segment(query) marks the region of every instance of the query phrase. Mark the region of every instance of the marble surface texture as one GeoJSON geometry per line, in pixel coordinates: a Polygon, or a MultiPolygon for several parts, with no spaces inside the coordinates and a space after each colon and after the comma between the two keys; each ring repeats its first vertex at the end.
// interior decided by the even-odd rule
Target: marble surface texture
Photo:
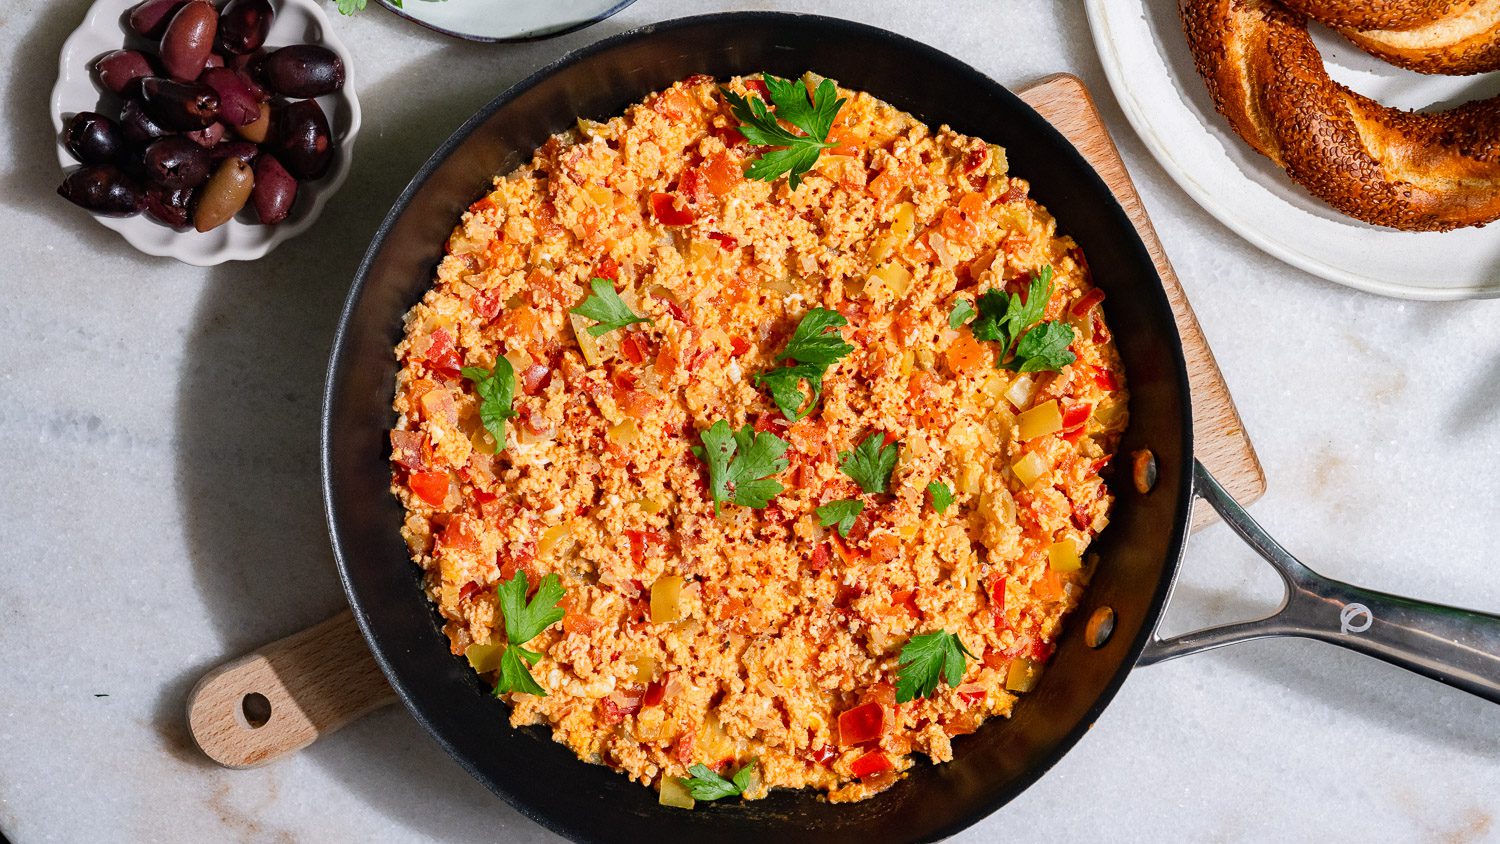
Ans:
{"type": "MultiPolygon", "coordinates": [[[[260,261],[205,270],[141,255],[57,197],[46,102],[59,45],[84,14],[88,0],[17,0],[0,8],[0,352],[0,829],[14,841],[556,841],[471,780],[399,707],[385,709],[292,759],[253,772],[216,769],[196,752],[184,731],[183,695],[205,668],[329,616],[343,605],[326,541],[315,461],[317,416],[326,352],[347,283],[377,221],[426,155],[480,104],[563,51],[645,22],[729,7],[809,9],[881,25],[940,47],[1009,85],[1067,69],[1092,85],[1234,391],[1267,470],[1270,491],[1252,510],[1292,550],[1328,575],[1384,590],[1500,612],[1500,301],[1418,305],[1340,289],[1274,262],[1213,221],[1168,180],[1131,134],[1103,80],[1079,3],[1016,0],[780,2],[642,0],[607,23],[549,42],[497,47],[448,41],[375,9],[335,23],[355,55],[366,120],[350,179],[314,229],[260,261]]],[[[1266,640],[1138,671],[1091,732],[1046,778],[959,840],[1193,841],[1500,840],[1500,707],[1320,643],[1266,640]]],[[[1248,615],[1275,603],[1276,579],[1221,526],[1193,539],[1167,631],[1248,615]]]]}

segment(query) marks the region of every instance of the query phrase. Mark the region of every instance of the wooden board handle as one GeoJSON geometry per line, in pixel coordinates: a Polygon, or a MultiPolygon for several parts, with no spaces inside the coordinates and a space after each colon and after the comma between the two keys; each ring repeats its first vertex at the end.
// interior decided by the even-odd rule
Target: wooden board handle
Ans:
{"type": "Polygon", "coordinates": [[[374,709],[395,701],[395,696],[371,654],[349,610],[345,611],[318,625],[272,643],[207,673],[188,694],[187,713],[190,732],[200,748],[213,760],[229,768],[249,768],[262,765],[299,750],[374,709]]]}

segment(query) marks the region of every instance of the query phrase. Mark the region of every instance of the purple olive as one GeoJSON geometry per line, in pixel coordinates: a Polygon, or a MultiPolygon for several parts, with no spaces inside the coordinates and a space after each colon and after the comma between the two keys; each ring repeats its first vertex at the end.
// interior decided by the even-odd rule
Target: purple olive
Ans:
{"type": "Polygon", "coordinates": [[[129,28],[141,36],[153,40],[159,39],[174,15],[188,0],[145,0],[132,8],[127,19],[129,28]]]}
{"type": "Polygon", "coordinates": [[[130,216],[139,212],[143,203],[143,194],[138,184],[114,165],[90,165],[82,167],[68,175],[58,190],[59,195],[88,210],[106,216],[130,216]]]}
{"type": "Polygon", "coordinates": [[[148,182],[170,189],[192,188],[201,185],[209,176],[211,163],[209,151],[185,137],[167,137],[154,142],[145,149],[144,160],[148,182]]]}
{"type": "Polygon", "coordinates": [[[284,47],[274,51],[264,61],[264,75],[271,89],[277,93],[292,98],[311,98],[331,93],[342,87],[344,80],[343,62],[335,52],[319,45],[301,44],[284,47]]]}
{"type": "Polygon", "coordinates": [[[108,52],[95,61],[93,67],[101,85],[113,93],[124,96],[139,95],[139,80],[146,77],[157,75],[150,58],[142,52],[122,49],[108,52]]]}
{"type": "Polygon", "coordinates": [[[254,176],[251,167],[242,161],[231,158],[220,163],[212,176],[199,192],[193,213],[193,225],[200,232],[206,232],[228,221],[243,208],[249,199],[253,190],[254,176]]]}
{"type": "Polygon", "coordinates": [[[211,124],[218,118],[219,96],[208,86],[198,83],[183,83],[159,77],[150,77],[142,81],[142,93],[144,106],[148,115],[161,126],[178,131],[190,131],[203,128],[211,124]]]}
{"type": "Polygon", "coordinates": [[[244,126],[258,119],[260,115],[260,103],[250,81],[243,74],[226,67],[206,69],[198,80],[214,90],[218,94],[220,118],[231,126],[244,126]]]}
{"type": "Polygon", "coordinates": [[[218,22],[217,10],[206,0],[191,0],[175,12],[162,36],[161,59],[169,75],[183,81],[192,81],[196,79],[210,57],[216,34],[218,22]]]}
{"type": "Polygon", "coordinates": [[[275,14],[269,0],[231,0],[221,13],[218,36],[218,48],[226,54],[237,55],[252,53],[263,45],[275,14]]]}
{"type": "Polygon", "coordinates": [[[121,157],[125,149],[125,141],[123,133],[115,121],[103,115],[92,112],[80,112],[69,120],[65,130],[65,145],[71,154],[84,164],[102,164],[111,162],[121,157]]]}
{"type": "Polygon", "coordinates": [[[144,212],[150,217],[174,229],[186,229],[190,221],[190,209],[194,194],[193,189],[170,189],[155,185],[149,185],[146,190],[144,198],[144,212]]]}
{"type": "Polygon", "coordinates": [[[321,177],[327,170],[332,160],[333,146],[329,125],[323,112],[314,99],[295,101],[284,108],[277,123],[274,147],[285,168],[299,180],[313,180],[321,177]]]}
{"type": "Polygon", "coordinates": [[[215,165],[230,158],[236,158],[247,164],[253,163],[260,154],[261,150],[257,144],[244,141],[228,141],[220,144],[209,150],[210,158],[215,165]]]}
{"type": "Polygon", "coordinates": [[[221,122],[214,122],[205,128],[185,133],[185,137],[202,148],[211,149],[220,143],[227,134],[227,127],[221,122]]]}
{"type": "Polygon", "coordinates": [[[289,215],[297,196],[298,184],[296,180],[273,155],[264,155],[259,157],[254,166],[254,184],[251,200],[261,223],[273,225],[284,221],[289,215]]]}
{"type": "Polygon", "coordinates": [[[154,140],[169,134],[168,130],[157,123],[147,114],[141,101],[136,99],[128,99],[122,109],[120,123],[125,139],[130,143],[138,147],[142,147],[154,140]]]}

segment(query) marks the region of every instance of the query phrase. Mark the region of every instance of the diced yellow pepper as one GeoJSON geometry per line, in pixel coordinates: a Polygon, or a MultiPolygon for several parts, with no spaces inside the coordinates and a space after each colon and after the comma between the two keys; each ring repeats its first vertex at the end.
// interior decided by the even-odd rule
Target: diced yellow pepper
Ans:
{"type": "Polygon", "coordinates": [[[667,575],[658,579],[652,586],[650,603],[652,623],[668,623],[677,621],[680,616],[680,597],[684,579],[676,575],[667,575]]]}
{"type": "Polygon", "coordinates": [[[695,807],[695,800],[688,789],[679,778],[665,773],[662,777],[659,792],[659,804],[676,808],[691,810],[695,807]]]}
{"type": "Polygon", "coordinates": [[[1065,536],[1051,545],[1048,550],[1049,562],[1051,568],[1055,571],[1063,573],[1076,571],[1082,567],[1081,544],[1075,537],[1065,536]]]}
{"type": "Polygon", "coordinates": [[[1044,457],[1039,452],[1028,452],[1012,464],[1012,469],[1022,484],[1029,487],[1048,471],[1048,466],[1044,457]]]}
{"type": "Polygon", "coordinates": [[[1036,661],[1023,657],[1017,657],[1012,659],[1008,665],[1005,686],[1008,691],[1017,692],[1029,692],[1034,689],[1039,678],[1041,666],[1036,661]]]}
{"type": "Polygon", "coordinates": [[[1025,411],[1018,417],[1019,437],[1025,441],[1057,432],[1062,429],[1062,415],[1056,399],[1054,399],[1025,411]]]}
{"type": "Polygon", "coordinates": [[[502,644],[472,644],[465,650],[465,655],[470,665],[476,672],[483,674],[499,670],[503,648],[502,644]]]}

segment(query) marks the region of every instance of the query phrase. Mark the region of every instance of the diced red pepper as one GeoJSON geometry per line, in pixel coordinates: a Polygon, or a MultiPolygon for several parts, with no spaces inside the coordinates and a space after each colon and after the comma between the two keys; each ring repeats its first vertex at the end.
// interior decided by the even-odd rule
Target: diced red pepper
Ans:
{"type": "Polygon", "coordinates": [[[894,765],[884,752],[877,750],[873,750],[854,760],[851,766],[851,772],[856,778],[865,779],[881,772],[894,770],[894,765]]]}
{"type": "Polygon", "coordinates": [[[751,348],[751,344],[742,337],[735,336],[731,338],[731,357],[738,357],[746,353],[751,348]]]}
{"type": "Polygon", "coordinates": [[[987,145],[977,147],[972,149],[966,154],[963,166],[965,173],[972,173],[988,163],[990,155],[990,151],[987,145]]]}
{"type": "Polygon", "coordinates": [[[744,85],[748,90],[757,94],[767,103],[771,102],[769,90],[765,82],[759,79],[745,80],[744,85]]]}
{"type": "Polygon", "coordinates": [[[521,382],[523,393],[527,395],[535,395],[546,387],[550,380],[552,372],[550,368],[539,363],[533,363],[521,372],[521,382]]]}
{"type": "Polygon", "coordinates": [[[974,683],[966,683],[955,688],[955,693],[962,701],[971,706],[976,704],[983,703],[986,698],[986,692],[982,685],[974,683]]]}
{"type": "Polygon", "coordinates": [[[730,235],[717,232],[713,232],[708,235],[708,237],[718,243],[722,250],[731,252],[738,248],[738,242],[736,238],[730,235]]]}
{"type": "Polygon", "coordinates": [[[611,725],[620,723],[627,716],[639,711],[644,691],[638,685],[615,691],[599,700],[599,715],[604,722],[611,725]]]}
{"type": "Polygon", "coordinates": [[[439,542],[442,549],[448,550],[474,551],[480,547],[478,539],[472,532],[467,518],[460,517],[452,521],[445,527],[440,535],[439,542]]]}
{"type": "Polygon", "coordinates": [[[502,303],[498,295],[492,291],[486,291],[476,295],[474,299],[474,306],[476,311],[486,323],[500,314],[502,303]]]}
{"type": "Polygon", "coordinates": [[[834,747],[828,745],[824,745],[810,751],[809,758],[814,764],[822,765],[826,766],[839,755],[834,747]]]}
{"type": "Polygon", "coordinates": [[[1075,316],[1081,316],[1087,313],[1090,309],[1103,302],[1105,298],[1105,294],[1103,290],[1098,288],[1094,288],[1087,293],[1071,306],[1071,313],[1075,316]]]}
{"type": "Polygon", "coordinates": [[[737,128],[730,126],[716,126],[710,130],[710,134],[720,139],[726,146],[731,148],[743,145],[748,143],[747,139],[737,128]]]}
{"type": "Polygon", "coordinates": [[[987,582],[987,593],[990,603],[991,611],[995,619],[997,628],[1003,630],[1008,626],[1005,620],[1005,598],[1006,578],[996,575],[991,575],[987,582]]]}
{"type": "Polygon", "coordinates": [[[674,197],[670,194],[657,192],[651,195],[650,201],[653,217],[663,225],[674,226],[679,226],[691,224],[695,217],[690,210],[676,208],[674,197]]]}
{"type": "Polygon", "coordinates": [[[1079,403],[1066,408],[1062,415],[1062,430],[1066,431],[1079,428],[1085,424],[1092,414],[1093,405],[1088,403],[1079,403]]]}
{"type": "Polygon", "coordinates": [[[678,181],[677,193],[695,205],[702,205],[708,203],[712,198],[707,185],[700,172],[697,168],[689,168],[683,172],[678,181]]]}
{"type": "Polygon", "coordinates": [[[885,707],[874,701],[854,707],[840,714],[838,721],[839,727],[839,741],[842,746],[858,745],[878,740],[885,733],[885,707]]]}
{"type": "Polygon", "coordinates": [[[526,571],[528,578],[528,582],[534,584],[539,583],[539,579],[531,576],[529,565],[535,558],[535,543],[526,541],[513,548],[504,545],[496,552],[496,561],[502,581],[508,581],[514,578],[517,572],[526,571]]]}
{"type": "Polygon", "coordinates": [[[641,706],[657,706],[663,701],[670,678],[670,673],[665,673],[662,677],[647,684],[641,700],[641,706]]]}
{"type": "Polygon", "coordinates": [[[470,600],[482,590],[480,584],[474,581],[469,581],[460,589],[459,598],[460,603],[470,600]]]}
{"type": "Polygon", "coordinates": [[[915,600],[915,590],[899,590],[892,593],[892,606],[906,609],[908,613],[915,618],[921,619],[922,613],[915,600]]]}
{"type": "Polygon", "coordinates": [[[446,499],[449,487],[449,478],[447,474],[442,472],[412,472],[408,482],[412,492],[427,503],[435,507],[442,507],[446,499]]]}

